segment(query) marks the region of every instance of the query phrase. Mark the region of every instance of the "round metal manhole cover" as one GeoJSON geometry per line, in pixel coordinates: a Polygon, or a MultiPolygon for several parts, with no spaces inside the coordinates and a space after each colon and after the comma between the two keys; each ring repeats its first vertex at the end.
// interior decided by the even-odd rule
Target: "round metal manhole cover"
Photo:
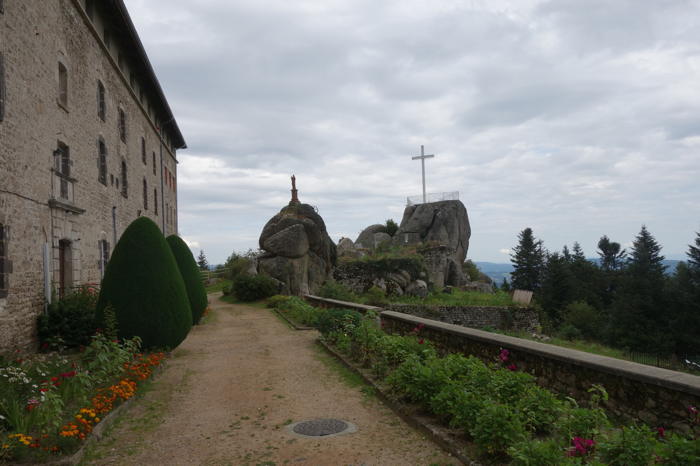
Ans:
{"type": "Polygon", "coordinates": [[[327,437],[349,433],[356,432],[357,429],[355,425],[351,423],[337,419],[317,419],[315,420],[303,421],[289,425],[288,428],[295,434],[306,437],[327,437]]]}

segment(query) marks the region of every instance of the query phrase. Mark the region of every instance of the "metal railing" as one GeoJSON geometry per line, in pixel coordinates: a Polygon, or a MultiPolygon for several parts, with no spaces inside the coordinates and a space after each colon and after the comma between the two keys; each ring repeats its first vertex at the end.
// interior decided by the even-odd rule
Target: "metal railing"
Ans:
{"type": "Polygon", "coordinates": [[[625,351],[623,355],[627,360],[643,364],[667,369],[687,372],[700,373],[700,355],[695,356],[687,355],[681,357],[638,352],[632,351],[625,351]]]}
{"type": "Polygon", "coordinates": [[[459,200],[459,192],[458,191],[454,192],[432,193],[427,193],[425,202],[423,200],[423,196],[421,195],[407,197],[407,206],[417,205],[421,204],[426,203],[436,202],[450,200],[459,200]]]}

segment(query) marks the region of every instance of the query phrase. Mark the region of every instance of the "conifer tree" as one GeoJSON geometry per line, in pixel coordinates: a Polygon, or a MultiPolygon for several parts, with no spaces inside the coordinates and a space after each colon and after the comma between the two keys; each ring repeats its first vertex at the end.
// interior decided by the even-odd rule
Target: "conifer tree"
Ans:
{"type": "Polygon", "coordinates": [[[688,266],[691,277],[695,280],[698,286],[700,286],[700,232],[696,233],[695,246],[689,244],[688,257],[688,266]]]}
{"type": "Polygon", "coordinates": [[[194,325],[198,324],[208,304],[208,301],[201,274],[190,249],[182,239],[176,235],[169,235],[166,240],[175,258],[184,282],[190,305],[194,325]]]}
{"type": "Polygon", "coordinates": [[[521,232],[518,237],[519,240],[518,245],[514,247],[511,256],[511,260],[514,269],[511,275],[511,285],[513,289],[520,289],[533,291],[537,291],[540,286],[545,254],[542,241],[535,239],[532,229],[528,227],[521,232]]]}
{"type": "Polygon", "coordinates": [[[192,325],[192,315],[188,298],[183,279],[171,250],[157,225],[147,217],[139,217],[127,227],[116,246],[106,269],[96,308],[96,320],[99,327],[105,328],[105,308],[111,305],[116,315],[118,334],[120,338],[141,337],[144,349],[177,347],[186,337],[192,325]]]}
{"type": "Polygon", "coordinates": [[[612,242],[605,234],[598,242],[598,254],[600,257],[601,268],[606,271],[617,270],[623,265],[626,255],[626,251],[622,249],[620,244],[616,242],[612,242]]]}
{"type": "Polygon", "coordinates": [[[197,258],[197,264],[200,270],[204,271],[208,270],[209,267],[207,259],[205,254],[203,250],[200,250],[200,252],[197,258]]]}

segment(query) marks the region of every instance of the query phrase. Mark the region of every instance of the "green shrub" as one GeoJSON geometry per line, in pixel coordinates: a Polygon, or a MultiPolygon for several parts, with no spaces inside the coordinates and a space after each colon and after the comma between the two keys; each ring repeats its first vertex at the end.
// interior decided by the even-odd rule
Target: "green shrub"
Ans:
{"type": "Polygon", "coordinates": [[[593,439],[600,433],[602,429],[609,427],[609,422],[605,413],[602,409],[598,408],[589,409],[587,408],[575,407],[564,410],[564,413],[555,424],[555,429],[566,439],[571,439],[577,437],[593,439]]]}
{"type": "Polygon", "coordinates": [[[700,437],[692,440],[677,434],[670,434],[661,446],[659,455],[662,460],[662,464],[670,466],[679,466],[696,465],[700,464],[700,437]]]}
{"type": "MultiPolygon", "coordinates": [[[[575,302],[567,305],[564,312],[563,322],[564,326],[570,326],[575,328],[579,333],[581,337],[589,339],[599,337],[603,319],[600,311],[585,302],[575,302]]],[[[571,339],[579,338],[573,334],[571,339]]]]}
{"type": "Polygon", "coordinates": [[[517,412],[511,406],[500,404],[486,404],[479,412],[474,424],[468,431],[481,451],[491,454],[498,455],[505,453],[509,447],[524,440],[527,436],[523,422],[517,412]]]}
{"type": "Polygon", "coordinates": [[[557,399],[553,393],[536,385],[532,385],[526,389],[515,405],[522,416],[527,429],[539,433],[543,433],[550,432],[553,428],[554,424],[564,411],[564,403],[557,399]]]}
{"type": "Polygon", "coordinates": [[[649,464],[653,454],[656,442],[654,434],[647,425],[623,427],[621,430],[612,432],[608,437],[600,442],[597,447],[601,457],[605,463],[614,466],[645,465],[649,464]]]}
{"type": "Polygon", "coordinates": [[[384,291],[380,288],[376,286],[372,286],[365,294],[366,301],[369,305],[382,307],[388,305],[388,300],[384,291]]]}
{"type": "Polygon", "coordinates": [[[324,335],[341,330],[346,333],[350,333],[354,327],[358,326],[361,320],[361,314],[356,311],[345,309],[327,309],[321,311],[318,316],[317,327],[320,332],[324,335]]]}
{"type": "Polygon", "coordinates": [[[582,337],[582,332],[576,327],[570,323],[566,323],[559,328],[558,333],[561,338],[571,341],[583,338],[582,337]]]}
{"type": "MultiPolygon", "coordinates": [[[[277,305],[277,309],[295,322],[305,325],[314,327],[318,324],[318,319],[323,310],[314,307],[299,297],[294,296],[292,297],[288,297],[283,301],[279,301],[277,305]]],[[[276,297],[273,296],[271,299],[276,297]]]]}
{"type": "Polygon", "coordinates": [[[341,283],[331,280],[324,283],[318,291],[318,295],[325,298],[349,302],[358,302],[359,298],[355,294],[351,292],[349,288],[341,283]]]}
{"type": "Polygon", "coordinates": [[[204,286],[201,277],[201,273],[192,253],[184,241],[176,235],[170,235],[166,240],[171,249],[176,261],[184,282],[188,297],[193,320],[193,324],[198,324],[208,304],[208,300],[204,286]]]}
{"type": "Polygon", "coordinates": [[[385,225],[386,231],[385,231],[388,235],[393,237],[399,229],[399,225],[392,219],[387,219],[385,225]]]}
{"type": "Polygon", "coordinates": [[[64,348],[71,348],[90,344],[91,338],[96,332],[95,311],[98,294],[94,287],[88,286],[83,286],[73,291],[68,293],[62,298],[48,305],[48,313],[38,316],[38,335],[43,350],[54,350],[64,348]]]}
{"type": "Polygon", "coordinates": [[[442,387],[439,393],[432,398],[429,403],[431,410],[439,416],[449,419],[450,426],[459,428],[467,431],[474,426],[477,418],[480,412],[489,401],[486,397],[468,390],[464,383],[460,382],[451,382],[442,387]]]}
{"type": "Polygon", "coordinates": [[[284,295],[274,295],[267,299],[266,306],[269,308],[277,309],[283,307],[288,301],[292,297],[284,295]]]}
{"type": "Polygon", "coordinates": [[[106,270],[97,305],[96,320],[100,327],[104,327],[104,309],[108,304],[113,307],[116,315],[120,339],[127,339],[136,336],[140,337],[144,348],[173,348],[179,345],[186,337],[192,325],[192,315],[184,283],[171,249],[155,223],[146,217],[139,217],[125,230],[115,248],[106,270]]]}
{"type": "Polygon", "coordinates": [[[565,457],[563,448],[554,440],[546,440],[540,441],[530,440],[526,440],[516,444],[508,449],[508,454],[513,460],[511,465],[516,466],[558,466],[567,464],[571,464],[565,457]]]}
{"type": "Polygon", "coordinates": [[[232,281],[231,292],[238,300],[245,302],[250,302],[260,300],[275,295],[278,291],[278,286],[276,281],[270,277],[262,274],[254,275],[240,274],[232,281]]]}
{"type": "Polygon", "coordinates": [[[535,378],[531,375],[524,372],[512,371],[505,369],[499,369],[492,372],[490,383],[488,385],[488,390],[494,399],[503,403],[514,404],[522,397],[526,390],[534,385],[535,378]]]}

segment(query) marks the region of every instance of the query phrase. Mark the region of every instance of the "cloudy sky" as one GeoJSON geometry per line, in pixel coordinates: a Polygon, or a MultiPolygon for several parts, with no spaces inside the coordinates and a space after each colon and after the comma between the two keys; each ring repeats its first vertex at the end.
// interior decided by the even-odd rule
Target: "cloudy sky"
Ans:
{"type": "Polygon", "coordinates": [[[411,160],[423,144],[435,158],[426,162],[428,192],[457,192],[468,209],[472,230],[469,258],[506,263],[519,231],[529,226],[551,251],[578,240],[591,258],[603,233],[619,243],[630,243],[644,223],[662,245],[667,258],[682,258],[700,225],[700,1],[696,0],[429,0],[372,1],[364,0],[125,0],[189,146],[179,153],[179,231],[197,254],[202,247],[212,263],[222,262],[232,251],[254,248],[264,223],[289,201],[290,175],[295,172],[302,202],[317,206],[332,238],[355,237],[365,226],[392,218],[400,222],[407,197],[421,194],[420,162],[411,160]]]}

